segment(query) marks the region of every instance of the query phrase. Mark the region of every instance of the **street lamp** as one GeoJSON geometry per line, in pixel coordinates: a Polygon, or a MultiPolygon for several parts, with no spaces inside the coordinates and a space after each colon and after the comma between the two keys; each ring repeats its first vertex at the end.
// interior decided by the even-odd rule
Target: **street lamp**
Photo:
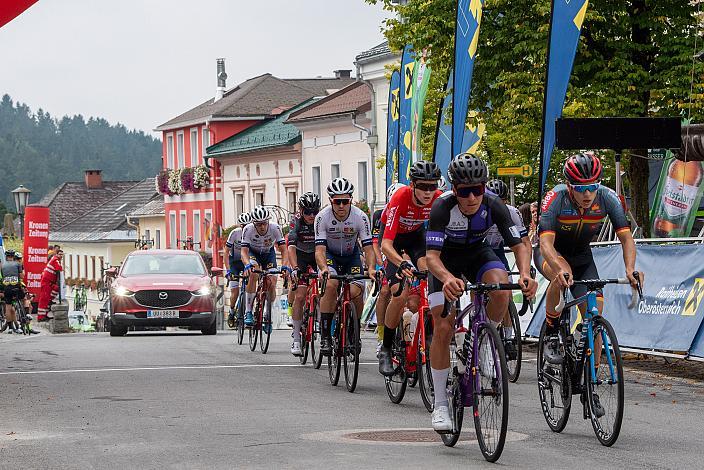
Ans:
{"type": "Polygon", "coordinates": [[[32,191],[22,185],[10,192],[13,194],[15,205],[16,210],[20,218],[20,239],[24,238],[23,237],[23,229],[24,215],[25,209],[28,203],[31,192],[32,191]]]}

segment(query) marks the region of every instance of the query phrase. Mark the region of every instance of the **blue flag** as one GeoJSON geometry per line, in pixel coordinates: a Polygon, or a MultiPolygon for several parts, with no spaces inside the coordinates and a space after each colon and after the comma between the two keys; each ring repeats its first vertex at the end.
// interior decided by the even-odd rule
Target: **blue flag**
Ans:
{"type": "Polygon", "coordinates": [[[452,155],[455,156],[460,153],[464,136],[471,86],[473,69],[478,46],[478,39],[484,0],[458,0],[455,33],[453,90],[452,135],[452,155]]]}
{"type": "Polygon", "coordinates": [[[588,0],[553,0],[548,51],[547,73],[543,114],[543,125],[539,181],[539,195],[543,192],[555,142],[555,122],[561,116],[582,26],[588,5],[588,0]]]}
{"type": "Polygon", "coordinates": [[[388,104],[387,129],[386,167],[386,188],[388,189],[394,181],[398,162],[399,116],[399,95],[400,75],[398,71],[394,71],[391,75],[388,104]]]}
{"type": "Polygon", "coordinates": [[[398,182],[405,184],[409,183],[408,173],[411,158],[412,138],[412,104],[414,88],[413,75],[415,63],[415,53],[411,45],[406,45],[403,52],[401,64],[400,118],[399,125],[399,139],[398,150],[399,154],[398,175],[398,182]]]}

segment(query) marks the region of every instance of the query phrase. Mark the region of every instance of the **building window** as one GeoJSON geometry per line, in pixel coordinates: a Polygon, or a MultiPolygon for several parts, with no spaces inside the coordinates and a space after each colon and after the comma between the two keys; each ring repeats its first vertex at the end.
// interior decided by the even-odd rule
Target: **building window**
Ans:
{"type": "Polygon", "coordinates": [[[202,132],[202,137],[203,147],[202,154],[204,158],[206,154],[206,150],[210,143],[209,131],[207,127],[203,127],[202,132]]]}
{"type": "Polygon", "coordinates": [[[147,247],[151,247],[150,243],[151,241],[151,236],[150,238],[151,233],[149,229],[146,229],[144,232],[144,239],[147,243],[147,247]]]}
{"type": "Polygon", "coordinates": [[[258,191],[254,191],[254,194],[253,192],[254,198],[255,206],[264,205],[264,192],[260,190],[258,191]]]}
{"type": "Polygon", "coordinates": [[[335,179],[340,177],[340,164],[338,163],[334,163],[332,164],[331,165],[331,179],[335,179]]]}
{"type": "Polygon", "coordinates": [[[358,162],[358,196],[360,200],[368,200],[367,191],[367,162],[358,162]]]}
{"type": "Polygon", "coordinates": [[[161,230],[157,229],[156,231],[155,229],[155,247],[156,249],[160,249],[161,247],[161,242],[160,238],[161,234],[161,230]]]}
{"type": "Polygon", "coordinates": [[[195,167],[198,163],[198,129],[191,129],[190,138],[190,145],[191,161],[190,165],[195,167]]]}
{"type": "Polygon", "coordinates": [[[200,249],[201,235],[201,215],[199,211],[195,211],[193,214],[193,236],[194,248],[200,249]]]}
{"type": "Polygon", "coordinates": [[[173,135],[167,135],[167,153],[166,164],[167,168],[173,168],[175,167],[174,156],[174,152],[173,135]]]}
{"type": "Polygon", "coordinates": [[[180,232],[179,230],[180,238],[180,243],[182,248],[185,248],[185,243],[187,236],[187,213],[182,211],[180,214],[180,232]]]}
{"type": "Polygon", "coordinates": [[[244,194],[241,192],[237,192],[239,193],[235,193],[234,197],[235,205],[235,216],[237,220],[244,211],[244,194]]]}
{"type": "Polygon", "coordinates": [[[294,190],[288,190],[287,193],[288,206],[288,210],[292,213],[296,213],[298,209],[297,204],[297,192],[294,190]]]}
{"type": "Polygon", "coordinates": [[[186,166],[185,163],[184,137],[183,132],[179,132],[177,135],[177,156],[178,164],[177,168],[183,168],[186,166]]]}
{"type": "Polygon", "coordinates": [[[204,214],[205,240],[207,242],[211,241],[213,238],[212,229],[212,211],[210,210],[206,210],[204,214]]]}
{"type": "Polygon", "coordinates": [[[169,222],[170,223],[169,228],[169,248],[173,249],[177,248],[176,240],[177,240],[176,217],[176,213],[171,211],[169,222]]]}
{"type": "Polygon", "coordinates": [[[321,197],[321,175],[320,168],[320,166],[312,167],[312,191],[321,197]]]}

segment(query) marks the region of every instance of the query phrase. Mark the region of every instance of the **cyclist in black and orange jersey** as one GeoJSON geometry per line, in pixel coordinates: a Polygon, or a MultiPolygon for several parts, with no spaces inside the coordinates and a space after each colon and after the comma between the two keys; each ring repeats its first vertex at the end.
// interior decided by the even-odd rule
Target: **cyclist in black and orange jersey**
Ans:
{"type": "MultiPolygon", "coordinates": [[[[633,287],[638,287],[634,276],[636,256],[636,248],[625,213],[623,205],[614,191],[600,184],[602,173],[602,163],[591,151],[570,156],[564,164],[563,173],[567,184],[558,185],[546,194],[543,202],[539,225],[540,248],[536,251],[535,264],[538,269],[550,282],[546,296],[546,337],[544,356],[549,363],[560,364],[563,359],[559,351],[557,338],[559,314],[555,310],[562,290],[569,287],[575,299],[586,293],[586,285],[573,285],[573,280],[596,279],[600,278],[592,256],[590,244],[594,236],[598,234],[606,217],[610,219],[622,247],[627,277],[633,287]]],[[[603,307],[603,297],[599,293],[598,306],[600,313],[603,307]]]]}

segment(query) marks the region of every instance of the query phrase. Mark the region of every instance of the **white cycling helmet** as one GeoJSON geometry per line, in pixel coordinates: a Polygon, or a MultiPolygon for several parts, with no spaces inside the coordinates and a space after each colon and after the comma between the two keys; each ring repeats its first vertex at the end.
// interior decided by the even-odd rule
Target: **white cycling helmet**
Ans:
{"type": "Polygon", "coordinates": [[[238,219],[238,223],[243,226],[248,224],[252,222],[252,218],[249,212],[244,212],[239,215],[238,219]]]}
{"type": "Polygon", "coordinates": [[[387,202],[390,201],[390,200],[395,193],[397,191],[402,188],[407,186],[401,183],[393,183],[387,190],[386,197],[387,195],[387,202]]]}
{"type": "Polygon", "coordinates": [[[333,197],[339,195],[349,195],[351,196],[354,190],[354,186],[345,178],[338,177],[331,181],[327,188],[327,192],[330,197],[333,197]]]}
{"type": "Polygon", "coordinates": [[[251,218],[252,222],[264,222],[269,221],[270,217],[270,213],[269,209],[263,206],[256,206],[251,213],[251,218]]]}

